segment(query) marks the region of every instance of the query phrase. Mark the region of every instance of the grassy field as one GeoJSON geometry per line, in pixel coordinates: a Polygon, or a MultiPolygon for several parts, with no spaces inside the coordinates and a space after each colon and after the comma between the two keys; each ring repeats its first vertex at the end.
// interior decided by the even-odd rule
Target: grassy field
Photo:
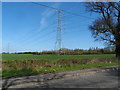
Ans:
{"type": "Polygon", "coordinates": [[[56,55],[39,55],[25,54],[2,54],[2,59],[5,60],[14,60],[27,59],[37,59],[37,60],[41,59],[50,60],[56,60],[61,59],[65,58],[63,59],[70,58],[84,58],[82,59],[87,58],[111,58],[115,57],[115,54],[110,54],[96,55],[58,55],[60,56],[56,55]]]}
{"type": "Polygon", "coordinates": [[[20,76],[28,75],[33,74],[44,73],[48,73],[64,71],[74,70],[81,69],[90,68],[101,67],[117,65],[120,63],[115,59],[115,55],[113,54],[96,55],[59,55],[61,56],[53,55],[40,55],[24,54],[3,54],[2,57],[3,60],[2,61],[3,66],[2,70],[2,77],[7,78],[7,77],[20,76]]]}

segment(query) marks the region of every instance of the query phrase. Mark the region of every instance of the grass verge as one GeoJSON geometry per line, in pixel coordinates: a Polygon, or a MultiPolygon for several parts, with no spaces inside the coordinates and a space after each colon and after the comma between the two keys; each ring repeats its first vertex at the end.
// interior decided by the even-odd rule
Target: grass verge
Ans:
{"type": "Polygon", "coordinates": [[[58,65],[57,63],[57,65],[55,64],[51,67],[47,67],[43,66],[45,67],[38,66],[40,67],[36,69],[31,67],[25,67],[27,68],[23,67],[18,69],[12,68],[3,68],[3,70],[2,77],[5,78],[16,76],[16,77],[19,76],[29,75],[33,74],[46,73],[58,72],[65,71],[77,70],[84,69],[92,68],[103,67],[110,66],[119,65],[120,63],[120,62],[115,61],[115,62],[106,63],[92,64],[80,64],[82,65],[75,64],[77,65],[73,64],[68,66],[67,64],[62,65],[58,65]]]}

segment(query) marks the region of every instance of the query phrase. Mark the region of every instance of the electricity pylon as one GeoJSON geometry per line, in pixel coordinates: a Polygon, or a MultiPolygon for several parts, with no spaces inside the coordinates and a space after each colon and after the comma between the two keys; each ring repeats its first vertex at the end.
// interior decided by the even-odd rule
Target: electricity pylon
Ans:
{"type": "Polygon", "coordinates": [[[58,55],[60,54],[62,46],[62,38],[61,34],[62,28],[62,13],[63,11],[62,10],[58,10],[58,21],[57,32],[55,46],[55,50],[57,51],[58,55]]]}

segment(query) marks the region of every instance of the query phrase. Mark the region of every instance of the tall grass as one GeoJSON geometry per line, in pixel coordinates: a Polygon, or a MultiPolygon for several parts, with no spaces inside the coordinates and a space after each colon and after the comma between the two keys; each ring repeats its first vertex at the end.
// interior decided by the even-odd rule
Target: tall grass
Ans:
{"type": "Polygon", "coordinates": [[[23,60],[25,59],[19,60],[3,60],[3,77],[7,77],[16,76],[26,75],[36,73],[52,72],[61,71],[71,70],[78,69],[82,69],[86,68],[99,67],[113,65],[118,65],[118,61],[114,58],[102,58],[104,57],[100,58],[100,57],[98,58],[85,58],[87,59],[79,58],[66,58],[55,60],[51,60],[53,61],[43,59],[39,60],[35,59],[27,59],[23,60]]]}

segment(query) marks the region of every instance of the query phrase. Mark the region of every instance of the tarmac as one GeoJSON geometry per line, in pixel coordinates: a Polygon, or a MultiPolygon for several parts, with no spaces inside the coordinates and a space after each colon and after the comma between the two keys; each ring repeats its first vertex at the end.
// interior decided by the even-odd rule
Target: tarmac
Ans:
{"type": "Polygon", "coordinates": [[[18,89],[27,88],[119,88],[119,75],[120,70],[119,65],[117,66],[113,66],[97,68],[87,69],[71,71],[63,72],[48,73],[44,74],[40,74],[29,76],[18,77],[14,77],[2,80],[2,88],[8,89],[9,88],[14,88],[18,89]]]}

